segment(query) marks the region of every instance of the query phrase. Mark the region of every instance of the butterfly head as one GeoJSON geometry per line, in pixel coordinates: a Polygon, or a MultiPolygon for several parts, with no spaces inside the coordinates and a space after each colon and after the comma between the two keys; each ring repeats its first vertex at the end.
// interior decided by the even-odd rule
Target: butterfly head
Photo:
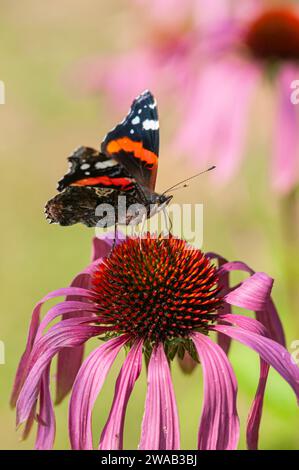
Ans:
{"type": "Polygon", "coordinates": [[[153,205],[167,205],[173,197],[172,195],[162,194],[160,194],[153,192],[148,196],[149,198],[149,203],[153,205]]]}
{"type": "Polygon", "coordinates": [[[172,195],[161,194],[153,193],[150,197],[150,203],[153,207],[154,208],[153,212],[155,213],[159,212],[165,208],[169,203],[173,197],[172,195]]]}
{"type": "Polygon", "coordinates": [[[174,195],[169,195],[161,194],[163,195],[159,195],[158,200],[159,205],[168,205],[171,200],[172,200],[173,196],[174,195]]]}

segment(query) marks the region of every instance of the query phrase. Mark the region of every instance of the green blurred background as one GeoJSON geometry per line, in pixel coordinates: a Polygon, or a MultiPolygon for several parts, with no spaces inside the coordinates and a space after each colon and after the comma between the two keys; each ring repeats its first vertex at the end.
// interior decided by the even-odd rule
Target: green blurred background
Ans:
{"type": "MultiPolygon", "coordinates": [[[[120,45],[129,47],[136,38],[137,17],[126,1],[62,0],[49,2],[2,0],[0,22],[1,78],[6,84],[6,104],[0,106],[1,132],[1,203],[2,240],[1,268],[2,308],[0,338],[5,344],[6,360],[0,367],[1,392],[0,397],[0,449],[29,449],[33,447],[33,436],[25,442],[20,442],[20,433],[15,431],[15,414],[8,406],[10,392],[17,364],[24,347],[32,308],[38,299],[51,290],[68,285],[73,276],[88,263],[93,230],[80,226],[64,228],[55,225],[49,226],[44,217],[43,208],[47,199],[55,194],[56,182],[66,170],[66,158],[72,150],[80,145],[98,146],[103,135],[121,116],[108,108],[106,101],[80,93],[71,85],[70,72],[76,62],[85,57],[117,50],[120,45]]],[[[204,176],[185,190],[176,192],[175,202],[204,202],[204,250],[217,251],[231,260],[241,259],[257,270],[263,270],[275,278],[274,296],[286,330],[288,348],[299,335],[298,304],[293,296],[289,296],[290,289],[296,290],[298,278],[298,252],[285,244],[281,218],[283,205],[269,189],[266,176],[268,136],[253,127],[247,159],[238,178],[226,188],[219,188],[204,176]],[[292,278],[292,286],[286,283],[292,278]]],[[[260,447],[264,449],[297,449],[299,442],[299,416],[293,392],[275,372],[271,372],[266,397],[260,436],[260,447]]],[[[181,423],[182,449],[195,449],[202,394],[200,367],[190,376],[184,376],[174,363],[173,372],[181,423]]],[[[245,448],[245,430],[246,416],[257,385],[259,361],[257,356],[242,346],[233,343],[231,358],[239,383],[238,403],[241,422],[240,448],[245,448]]],[[[166,126],[169,110],[160,108],[162,143],[157,189],[161,189],[194,172],[187,160],[166,153],[166,139],[172,137],[166,126]]],[[[136,385],[128,410],[125,432],[125,448],[137,447],[145,395],[145,379],[144,374],[136,385]]],[[[109,411],[119,362],[113,370],[97,402],[93,420],[95,435],[99,435],[109,411]]],[[[56,408],[57,422],[56,449],[69,448],[67,429],[67,401],[56,408]]],[[[261,112],[257,101],[254,112],[261,112]]]]}

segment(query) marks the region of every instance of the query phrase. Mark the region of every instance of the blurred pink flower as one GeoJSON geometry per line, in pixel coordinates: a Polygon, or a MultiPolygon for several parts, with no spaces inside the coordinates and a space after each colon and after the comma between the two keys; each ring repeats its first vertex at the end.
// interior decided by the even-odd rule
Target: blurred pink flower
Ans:
{"type": "MultiPolygon", "coordinates": [[[[249,126],[249,113],[257,90],[264,78],[269,78],[276,106],[270,175],[272,186],[281,193],[287,193],[297,184],[299,171],[299,154],[298,111],[290,99],[292,81],[299,78],[299,16],[295,7],[290,3],[286,6],[269,8],[265,2],[254,0],[190,0],[183,2],[176,0],[153,1],[149,4],[143,0],[133,0],[143,8],[141,16],[146,22],[147,39],[131,51],[114,57],[91,59],[82,63],[75,74],[88,89],[105,91],[117,106],[122,107],[144,88],[152,88],[161,100],[166,97],[171,103],[172,110],[177,111],[177,127],[173,141],[173,152],[190,155],[196,167],[203,168],[208,162],[216,163],[217,171],[213,174],[223,183],[230,181],[238,169],[245,152],[246,136],[249,126]]],[[[272,124],[268,121],[260,124],[266,128],[272,124]]]]}
{"type": "Polygon", "coordinates": [[[95,401],[118,354],[125,347],[128,353],[117,378],[112,406],[99,443],[99,449],[122,449],[124,424],[128,401],[141,371],[143,353],[147,363],[148,386],[139,449],[179,450],[180,444],[179,420],[169,364],[180,350],[189,352],[195,360],[200,360],[204,379],[204,393],[198,440],[198,449],[235,449],[239,439],[239,421],[236,407],[237,383],[235,375],[227,356],[228,341],[235,339],[255,351],[260,357],[260,376],[257,390],[249,414],[247,428],[248,448],[257,449],[258,435],[269,368],[273,366],[292,388],[299,399],[299,370],[283,345],[284,335],[278,315],[270,296],[274,279],[261,272],[255,273],[243,262],[229,262],[214,253],[205,254],[176,238],[151,238],[149,234],[146,239],[130,238],[118,243],[110,256],[111,243],[105,240],[94,240],[93,263],[78,276],[71,287],[51,292],[38,303],[33,312],[26,348],[17,371],[11,403],[17,407],[17,424],[25,424],[25,438],[36,419],[37,423],[36,449],[52,449],[55,436],[55,417],[50,388],[50,367],[55,356],[59,355],[57,382],[58,402],[72,389],[69,412],[69,432],[72,449],[93,449],[92,414],[95,401]],[[82,349],[88,340],[100,336],[104,341],[82,362],[82,349]],[[249,275],[244,281],[234,286],[228,285],[229,273],[242,270],[249,275]],[[65,300],[51,308],[41,320],[41,307],[47,300],[67,295],[65,300]],[[257,312],[257,320],[241,315],[233,315],[230,310],[232,305],[257,312]],[[209,338],[209,332],[217,332],[221,341],[221,347],[209,338]],[[211,262],[216,258],[218,267],[211,262]]]}
{"type": "MultiPolygon", "coordinates": [[[[239,15],[231,16],[229,20],[224,19],[213,26],[205,45],[209,54],[202,67],[195,87],[183,107],[185,114],[182,119],[184,123],[180,128],[175,144],[177,148],[194,156],[195,161],[203,163],[207,160],[211,160],[218,166],[216,175],[224,182],[230,181],[237,171],[245,149],[246,137],[249,125],[249,112],[258,87],[266,77],[271,86],[276,107],[274,127],[272,131],[272,142],[270,178],[273,188],[282,193],[287,193],[298,183],[299,169],[299,149],[298,112],[291,100],[291,84],[299,75],[299,15],[297,10],[290,5],[286,7],[264,8],[260,2],[245,19],[239,15]]],[[[259,124],[266,129],[272,124],[270,120],[259,124]]],[[[252,3],[247,0],[243,4],[252,3]]]]}

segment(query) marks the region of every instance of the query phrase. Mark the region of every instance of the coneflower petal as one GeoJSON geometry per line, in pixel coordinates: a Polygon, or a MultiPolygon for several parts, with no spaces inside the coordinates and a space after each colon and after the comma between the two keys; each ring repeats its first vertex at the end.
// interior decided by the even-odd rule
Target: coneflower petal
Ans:
{"type": "Polygon", "coordinates": [[[176,403],[171,376],[168,362],[164,351],[163,344],[159,343],[153,350],[150,360],[148,370],[148,383],[145,410],[142,425],[141,439],[139,445],[139,449],[144,450],[176,450],[180,449],[180,443],[179,422],[176,403]]]}
{"type": "Polygon", "coordinates": [[[24,440],[28,437],[35,422],[36,418],[36,404],[32,409],[28,418],[27,419],[22,432],[21,439],[24,440]]]}
{"type": "MultiPolygon", "coordinates": [[[[224,296],[228,293],[230,289],[229,278],[229,271],[222,270],[219,279],[219,284],[221,285],[221,289],[220,295],[224,296]]],[[[229,352],[231,343],[231,339],[225,335],[220,334],[222,333],[217,333],[217,341],[219,345],[227,355],[229,352]]],[[[218,263],[219,268],[229,261],[216,253],[212,252],[206,253],[207,258],[212,259],[216,259],[218,263]]],[[[222,307],[218,312],[220,314],[231,314],[231,306],[229,303],[225,302],[222,307]]]]}
{"type": "Polygon", "coordinates": [[[115,392],[112,407],[107,422],[103,430],[100,441],[99,449],[114,450],[119,450],[123,449],[123,431],[127,404],[133,389],[134,385],[140,374],[142,365],[142,351],[143,341],[141,340],[134,343],[124,362],[116,383],[115,392]]]}
{"type": "Polygon", "coordinates": [[[57,304],[50,309],[48,311],[41,322],[36,333],[35,342],[43,335],[44,331],[55,318],[62,315],[62,319],[70,319],[64,317],[69,314],[74,314],[69,318],[83,318],[87,317],[92,318],[92,317],[99,318],[94,315],[99,311],[94,304],[90,302],[76,301],[64,301],[57,304]]]}
{"type": "Polygon", "coordinates": [[[48,332],[35,343],[28,360],[30,364],[26,371],[26,378],[20,392],[17,404],[17,425],[27,420],[33,407],[34,407],[38,397],[40,389],[40,381],[44,372],[50,363],[54,355],[63,347],[74,347],[83,343],[93,336],[96,336],[106,331],[107,328],[88,324],[89,319],[84,318],[75,318],[62,321],[50,328],[48,332]]]}
{"type": "Polygon", "coordinates": [[[210,329],[217,331],[219,331],[244,344],[257,352],[261,358],[276,370],[289,384],[293,388],[299,403],[299,369],[297,365],[296,366],[290,354],[283,346],[269,338],[257,334],[239,327],[222,325],[215,325],[210,329]]]}
{"type": "MultiPolygon", "coordinates": [[[[60,351],[58,355],[57,362],[56,401],[55,399],[56,404],[60,403],[69,392],[72,387],[78,371],[83,361],[84,349],[84,345],[73,348],[67,348],[60,351]]],[[[113,240],[105,240],[94,237],[92,244],[92,252],[91,259],[92,263],[83,271],[76,276],[71,283],[71,287],[80,287],[89,289],[91,285],[91,274],[94,268],[95,261],[98,261],[109,254],[113,240]]],[[[63,315],[63,319],[71,318],[77,316],[83,316],[73,312],[63,315]]],[[[71,300],[67,296],[66,301],[71,300]]],[[[77,300],[82,300],[79,296],[77,300]]]]}
{"type": "Polygon", "coordinates": [[[48,294],[39,302],[38,302],[33,311],[30,325],[29,330],[27,342],[25,350],[20,360],[17,371],[15,379],[12,393],[10,402],[11,406],[15,406],[17,400],[19,395],[20,390],[24,382],[24,378],[26,377],[26,373],[28,364],[28,360],[34,343],[36,334],[39,326],[40,320],[40,314],[41,308],[45,302],[56,297],[63,296],[70,296],[91,297],[91,292],[85,289],[79,288],[74,288],[70,287],[66,288],[58,289],[48,294]]]}
{"type": "Polygon", "coordinates": [[[283,346],[286,346],[285,336],[282,324],[280,319],[275,305],[271,297],[267,303],[265,307],[262,311],[256,311],[256,319],[265,325],[266,328],[269,333],[271,338],[279,343],[283,346]]]}
{"type": "MultiPolygon", "coordinates": [[[[264,396],[268,375],[269,365],[262,359],[260,359],[260,375],[256,394],[248,414],[247,427],[247,447],[251,450],[256,450],[258,446],[259,429],[262,415],[264,396]]],[[[236,325],[242,328],[257,334],[269,336],[265,326],[260,323],[260,322],[245,316],[229,314],[231,315],[222,315],[219,321],[224,321],[232,325],[236,325]]]]}
{"type": "MultiPolygon", "coordinates": [[[[291,356],[283,346],[269,338],[264,337],[251,331],[247,331],[239,327],[233,327],[221,325],[215,325],[212,329],[226,334],[232,338],[237,340],[259,353],[261,358],[269,365],[276,369],[279,374],[286,380],[293,389],[299,403],[299,368],[294,364],[291,356]]],[[[257,448],[258,440],[258,433],[261,415],[264,393],[268,372],[266,366],[261,363],[260,379],[258,389],[248,417],[247,438],[248,448],[253,449],[257,448]]]]}
{"type": "MultiPolygon", "coordinates": [[[[78,371],[82,363],[84,354],[84,344],[75,348],[65,348],[60,351],[57,358],[57,369],[56,392],[56,397],[55,401],[58,405],[69,392],[71,389],[78,371]]],[[[91,279],[90,266],[87,269],[76,276],[71,283],[71,287],[79,287],[87,289],[91,288],[91,279]]],[[[83,316],[83,312],[71,311],[62,315],[62,319],[66,319],[81,316],[83,316]]],[[[80,297],[71,297],[67,296],[65,300],[68,304],[72,301],[76,300],[80,301],[85,300],[80,297]]],[[[87,307],[84,316],[87,316],[91,314],[87,307]]]]}
{"type": "Polygon", "coordinates": [[[271,290],[274,282],[267,274],[258,272],[243,281],[240,286],[233,290],[224,297],[225,301],[230,304],[254,311],[261,311],[265,308],[270,297],[271,290]]]}
{"type": "Polygon", "coordinates": [[[79,371],[74,384],[70,401],[69,418],[69,430],[72,449],[77,450],[93,450],[91,420],[92,410],[97,397],[105,381],[107,375],[114,361],[120,350],[130,338],[129,335],[123,335],[110,340],[99,347],[91,353],[83,363],[79,371]]]}
{"type": "MultiPolygon", "coordinates": [[[[218,319],[218,323],[223,323],[223,322],[238,326],[249,331],[251,331],[257,334],[265,336],[269,336],[268,332],[266,328],[262,323],[257,320],[242,315],[228,314],[223,314],[225,315],[220,315],[218,319]]],[[[213,326],[211,326],[211,329],[213,329],[213,326]]]]}
{"type": "Polygon", "coordinates": [[[269,365],[262,359],[260,359],[260,375],[258,385],[255,396],[249,411],[247,421],[247,428],[246,432],[247,448],[250,450],[257,450],[258,448],[259,431],[262,415],[263,405],[265,390],[267,382],[269,370],[269,365]]]}
{"type": "MultiPolygon", "coordinates": [[[[256,311],[256,317],[259,321],[265,325],[271,336],[271,338],[275,340],[281,344],[285,346],[285,337],[283,328],[277,311],[273,301],[270,297],[265,303],[264,307],[261,311],[256,311]]],[[[219,271],[219,277],[222,282],[223,277],[228,273],[232,271],[242,271],[246,272],[252,276],[256,273],[245,263],[238,261],[236,262],[228,262],[221,265],[219,271]]],[[[240,286],[237,286],[231,289],[233,291],[240,286]]]]}
{"type": "Polygon", "coordinates": [[[203,450],[232,450],[236,448],[239,440],[239,421],[236,407],[237,385],[235,375],[226,355],[220,346],[216,344],[208,337],[200,333],[193,333],[191,336],[197,351],[203,369],[204,391],[204,395],[203,408],[200,423],[198,438],[198,449],[203,450]]]}
{"type": "Polygon", "coordinates": [[[115,247],[119,242],[121,236],[119,232],[116,232],[115,237],[116,235],[116,240],[108,238],[103,239],[101,238],[94,237],[92,241],[92,254],[91,256],[92,262],[96,261],[109,255],[109,254],[114,243],[115,247]]]}
{"type": "Polygon", "coordinates": [[[35,449],[40,450],[50,450],[52,449],[55,437],[55,416],[50,391],[50,364],[43,374],[41,381],[40,402],[40,407],[38,417],[38,429],[37,436],[35,444],[35,449]]]}

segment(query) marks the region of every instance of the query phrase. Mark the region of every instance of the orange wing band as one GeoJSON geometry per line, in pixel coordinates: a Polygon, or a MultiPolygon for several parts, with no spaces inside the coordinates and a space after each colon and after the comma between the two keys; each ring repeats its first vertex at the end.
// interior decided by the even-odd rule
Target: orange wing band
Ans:
{"type": "Polygon", "coordinates": [[[106,186],[119,187],[122,189],[126,189],[127,187],[132,185],[132,180],[128,178],[111,178],[107,176],[99,176],[101,177],[96,177],[86,178],[79,180],[71,184],[71,186],[90,186],[101,185],[106,186]]]}
{"type": "Polygon", "coordinates": [[[122,150],[128,152],[132,152],[136,158],[154,166],[157,165],[158,159],[157,155],[155,153],[143,148],[142,142],[134,141],[127,137],[123,137],[115,140],[110,141],[107,145],[107,151],[111,154],[116,154],[122,150]]]}

